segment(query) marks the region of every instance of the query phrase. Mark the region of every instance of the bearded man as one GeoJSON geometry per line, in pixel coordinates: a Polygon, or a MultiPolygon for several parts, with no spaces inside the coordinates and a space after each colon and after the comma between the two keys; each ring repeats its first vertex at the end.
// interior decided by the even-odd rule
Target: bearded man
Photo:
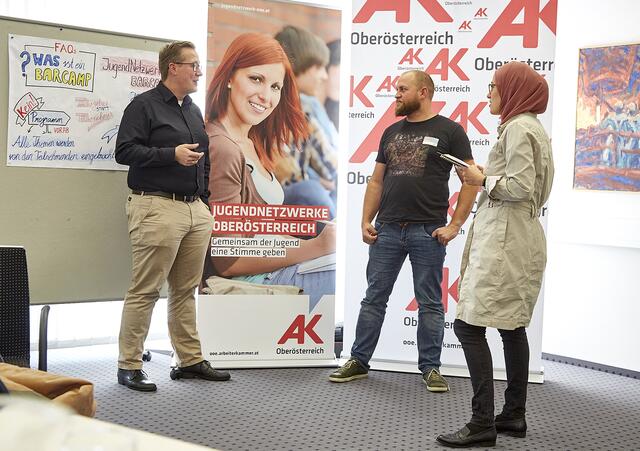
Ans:
{"type": "Polygon", "coordinates": [[[439,154],[450,154],[470,164],[473,160],[469,140],[463,128],[451,120],[433,112],[432,103],[434,84],[430,76],[422,71],[413,70],[402,73],[397,83],[395,115],[405,117],[388,127],[382,135],[375,167],[365,193],[361,226],[363,241],[369,245],[369,259],[366,272],[368,287],[361,305],[350,359],[328,377],[331,382],[346,382],[368,376],[369,362],[376,347],[383,323],[388,300],[399,272],[408,254],[412,266],[415,297],[419,305],[417,331],[418,365],[427,388],[430,392],[449,392],[449,385],[439,372],[444,329],[444,309],[441,299],[441,282],[447,243],[457,236],[471,210],[477,191],[474,187],[463,184],[452,220],[447,224],[447,213],[449,206],[449,179],[453,164],[441,158],[439,154]]]}

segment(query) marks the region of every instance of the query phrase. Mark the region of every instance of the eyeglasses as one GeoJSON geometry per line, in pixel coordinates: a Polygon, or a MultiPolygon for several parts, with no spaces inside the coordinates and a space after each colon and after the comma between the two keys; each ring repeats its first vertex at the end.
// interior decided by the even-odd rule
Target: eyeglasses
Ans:
{"type": "Polygon", "coordinates": [[[192,68],[194,72],[198,72],[200,69],[200,63],[196,61],[197,62],[174,62],[174,64],[183,65],[190,65],[192,68]]]}
{"type": "Polygon", "coordinates": [[[496,84],[492,82],[488,84],[489,95],[490,93],[491,95],[492,90],[496,87],[496,84]]]}

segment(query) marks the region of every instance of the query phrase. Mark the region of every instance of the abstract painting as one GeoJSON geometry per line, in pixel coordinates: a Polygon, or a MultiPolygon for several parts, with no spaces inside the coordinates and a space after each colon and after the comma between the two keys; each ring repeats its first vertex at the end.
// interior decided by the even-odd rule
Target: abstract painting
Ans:
{"type": "Polygon", "coordinates": [[[579,64],[574,171],[574,188],[591,190],[640,191],[640,44],[580,49],[579,64]]]}

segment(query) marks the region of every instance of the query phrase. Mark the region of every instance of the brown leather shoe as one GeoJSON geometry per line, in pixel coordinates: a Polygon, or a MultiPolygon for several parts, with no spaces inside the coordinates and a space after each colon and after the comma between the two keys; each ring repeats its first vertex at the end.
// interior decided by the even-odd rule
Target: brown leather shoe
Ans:
{"type": "Polygon", "coordinates": [[[149,380],[147,374],[142,370],[128,370],[119,368],[117,373],[118,383],[136,391],[151,392],[155,392],[157,388],[156,384],[149,380]]]}
{"type": "Polygon", "coordinates": [[[228,371],[215,370],[207,360],[204,360],[196,364],[185,367],[180,367],[172,369],[170,373],[171,380],[181,379],[179,378],[192,379],[197,378],[212,381],[226,381],[230,379],[230,375],[228,371]]]}

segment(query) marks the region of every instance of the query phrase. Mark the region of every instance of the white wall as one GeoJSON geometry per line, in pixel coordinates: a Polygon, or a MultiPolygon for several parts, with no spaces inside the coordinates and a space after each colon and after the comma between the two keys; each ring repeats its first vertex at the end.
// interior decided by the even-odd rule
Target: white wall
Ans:
{"type": "Polygon", "coordinates": [[[556,175],[550,202],[548,229],[549,260],[546,275],[543,352],[560,355],[640,372],[640,323],[640,292],[637,287],[640,276],[640,193],[573,190],[573,173],[578,63],[579,48],[634,43],[640,42],[640,29],[636,21],[640,15],[640,3],[635,0],[613,0],[605,3],[595,0],[569,1],[558,1],[555,82],[553,108],[553,144],[556,175]]]}

